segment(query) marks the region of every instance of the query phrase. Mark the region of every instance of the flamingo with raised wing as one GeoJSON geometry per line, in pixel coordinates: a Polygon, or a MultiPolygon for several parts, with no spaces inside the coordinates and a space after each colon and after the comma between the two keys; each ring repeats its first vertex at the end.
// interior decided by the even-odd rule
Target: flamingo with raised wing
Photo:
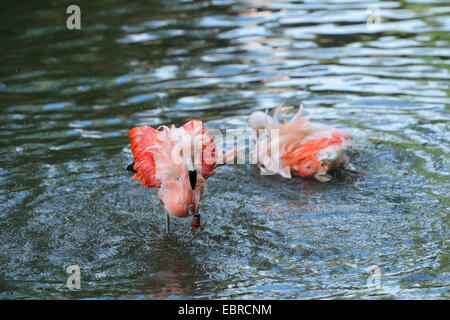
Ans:
{"type": "Polygon", "coordinates": [[[135,173],[131,180],[139,180],[144,188],[159,188],[157,195],[165,209],[166,217],[166,231],[169,232],[169,216],[182,217],[193,216],[192,225],[196,230],[200,227],[199,202],[205,195],[207,187],[206,180],[215,173],[215,168],[233,160],[237,151],[233,150],[226,154],[216,155],[216,145],[200,120],[192,120],[178,128],[173,125],[170,127],[162,126],[157,129],[147,126],[142,126],[131,129],[129,133],[134,162],[126,168],[135,173]]]}

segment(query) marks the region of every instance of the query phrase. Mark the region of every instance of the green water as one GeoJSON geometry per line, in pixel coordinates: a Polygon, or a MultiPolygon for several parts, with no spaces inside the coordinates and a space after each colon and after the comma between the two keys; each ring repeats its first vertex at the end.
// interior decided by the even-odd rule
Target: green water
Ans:
{"type": "Polygon", "coordinates": [[[126,298],[130,299],[215,298],[305,299],[340,298],[448,299],[450,282],[449,225],[449,204],[450,8],[445,1],[230,1],[1,1],[0,12],[0,299],[126,298]],[[321,122],[349,129],[356,143],[349,155],[355,167],[366,174],[339,172],[330,183],[261,175],[251,164],[223,166],[208,182],[208,192],[201,204],[202,230],[193,232],[190,219],[172,219],[171,235],[164,234],[164,215],[155,191],[143,191],[124,169],[131,161],[128,130],[139,125],[181,124],[193,118],[202,119],[208,128],[246,128],[249,113],[275,107],[283,103],[287,107],[282,116],[289,117],[301,102],[321,122]],[[81,30],[66,29],[66,7],[76,3],[81,9],[81,30]],[[81,270],[81,289],[69,290],[66,286],[68,265],[78,265],[81,270]],[[382,22],[376,30],[366,26],[368,6],[377,5],[381,10],[382,22]],[[367,288],[367,267],[379,266],[381,274],[381,288],[367,288]]]}

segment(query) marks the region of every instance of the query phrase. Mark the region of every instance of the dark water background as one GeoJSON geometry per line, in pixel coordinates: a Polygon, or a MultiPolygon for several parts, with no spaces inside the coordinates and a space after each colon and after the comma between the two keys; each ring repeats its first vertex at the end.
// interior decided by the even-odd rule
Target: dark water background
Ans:
{"type": "Polygon", "coordinates": [[[324,298],[449,298],[450,273],[449,234],[449,107],[450,5],[445,0],[400,1],[264,1],[8,1],[0,3],[0,298],[99,298],[157,299],[162,298],[291,298],[295,299],[324,298]],[[288,180],[277,176],[261,177],[252,165],[237,165],[220,168],[209,181],[207,196],[201,204],[203,230],[194,233],[188,219],[172,219],[172,234],[164,235],[164,214],[154,191],[143,191],[124,169],[131,159],[127,130],[138,125],[180,124],[195,117],[204,120],[209,128],[245,128],[249,113],[286,104],[283,116],[291,116],[301,101],[318,121],[349,129],[356,143],[349,157],[364,176],[341,172],[329,183],[298,179],[288,180]],[[66,29],[66,7],[77,3],[81,9],[81,30],[66,29]],[[66,289],[66,267],[76,264],[81,267],[81,290],[66,289]],[[375,3],[381,10],[382,22],[377,30],[367,28],[367,8],[375,3]],[[367,288],[367,267],[375,265],[381,269],[381,289],[367,288]]]}

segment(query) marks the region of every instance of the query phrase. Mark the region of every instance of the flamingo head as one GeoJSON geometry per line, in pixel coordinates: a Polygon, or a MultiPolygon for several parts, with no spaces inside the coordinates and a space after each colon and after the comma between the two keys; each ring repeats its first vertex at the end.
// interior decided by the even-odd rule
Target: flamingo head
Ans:
{"type": "Polygon", "coordinates": [[[197,214],[199,203],[203,196],[206,190],[206,180],[196,170],[194,171],[183,170],[180,174],[169,180],[163,182],[158,191],[158,196],[166,211],[170,214],[177,217],[186,217],[192,214],[197,214]]]}

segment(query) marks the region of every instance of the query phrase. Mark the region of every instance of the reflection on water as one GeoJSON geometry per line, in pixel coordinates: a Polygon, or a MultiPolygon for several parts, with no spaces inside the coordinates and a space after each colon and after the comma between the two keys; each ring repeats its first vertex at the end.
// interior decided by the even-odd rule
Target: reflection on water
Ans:
{"type": "Polygon", "coordinates": [[[243,1],[223,0],[201,1],[102,1],[78,1],[82,14],[82,30],[70,31],[65,26],[67,1],[40,1],[2,2],[0,86],[0,247],[0,298],[135,298],[139,299],[202,298],[449,298],[448,206],[449,146],[448,138],[450,9],[443,1],[243,1]],[[249,113],[284,104],[283,117],[291,116],[300,102],[320,121],[351,130],[356,144],[350,158],[363,175],[339,172],[331,183],[259,175],[257,169],[249,165],[222,166],[208,184],[208,194],[201,206],[203,230],[193,233],[188,220],[174,219],[171,236],[164,235],[164,216],[154,191],[145,191],[132,181],[124,169],[131,159],[127,130],[138,125],[180,124],[195,117],[204,120],[209,128],[245,128],[249,113]],[[69,291],[66,287],[66,266],[74,264],[81,267],[81,291],[69,291]],[[382,269],[381,289],[368,289],[366,269],[374,264],[382,269]],[[367,28],[368,6],[380,7],[382,20],[378,28],[367,28]]]}

